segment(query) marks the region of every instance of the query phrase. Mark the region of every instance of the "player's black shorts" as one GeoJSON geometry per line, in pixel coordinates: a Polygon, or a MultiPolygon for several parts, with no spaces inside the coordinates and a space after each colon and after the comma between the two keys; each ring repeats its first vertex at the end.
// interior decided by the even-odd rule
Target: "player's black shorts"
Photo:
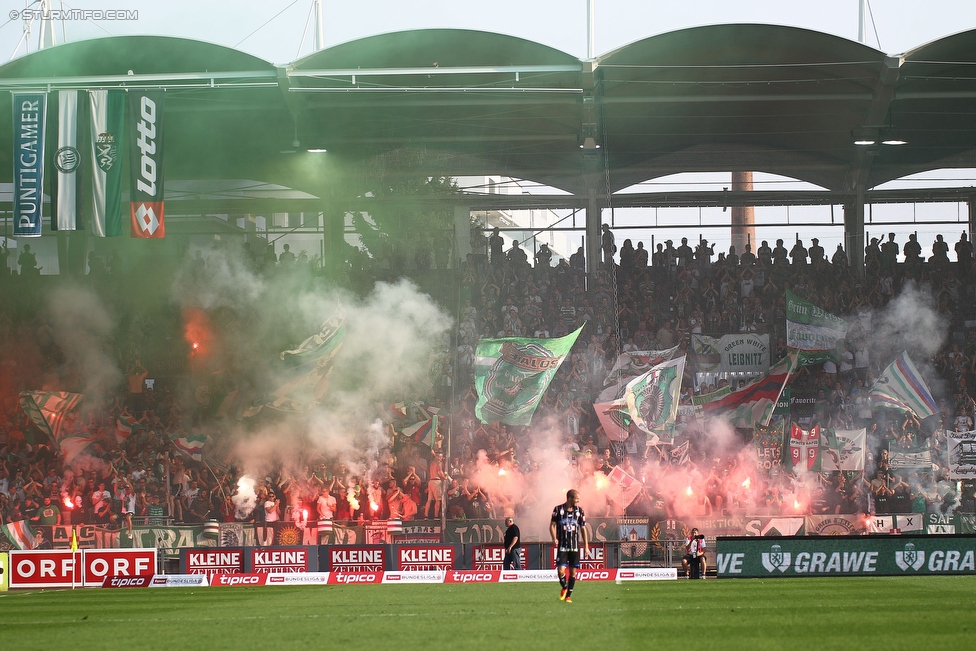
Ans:
{"type": "Polygon", "coordinates": [[[560,550],[557,555],[556,564],[557,567],[565,567],[580,568],[581,565],[580,560],[580,555],[579,551],[564,551],[560,550]]]}
{"type": "MultiPolygon", "coordinates": [[[[696,558],[692,557],[691,554],[687,554],[683,556],[683,560],[689,562],[689,563],[695,560],[696,560],[696,558]]],[[[705,553],[702,553],[698,554],[697,559],[705,560],[705,553]]]]}

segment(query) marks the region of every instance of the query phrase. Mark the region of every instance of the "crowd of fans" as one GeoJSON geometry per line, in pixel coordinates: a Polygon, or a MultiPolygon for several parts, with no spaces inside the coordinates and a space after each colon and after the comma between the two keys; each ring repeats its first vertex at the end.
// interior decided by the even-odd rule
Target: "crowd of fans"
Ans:
{"type": "MultiPolygon", "coordinates": [[[[865,275],[856,274],[840,246],[829,258],[815,238],[808,249],[797,240],[788,251],[782,240],[717,255],[707,241],[659,244],[653,253],[627,240],[617,249],[612,232],[605,227],[599,270],[588,279],[583,250],[553,264],[555,254],[543,245],[532,259],[517,241],[507,249],[497,229],[459,265],[460,298],[457,334],[427,394],[405,398],[407,413],[389,420],[390,447],[378,458],[361,460],[354,470],[325,451],[280,464],[275,471],[244,486],[236,460],[204,453],[205,463],[183,455],[174,442],[190,432],[206,432],[220,439],[220,417],[180,404],[165,385],[148,390],[137,353],[166,327],[160,320],[130,315],[113,344],[129,380],[112,399],[64,422],[65,431],[91,438],[89,450],[71,465],[19,407],[19,391],[58,385],[59,352],[39,311],[0,315],[0,338],[30,343],[4,352],[0,384],[0,523],[26,520],[36,524],[90,523],[119,528],[142,523],[225,521],[420,519],[447,517],[455,519],[498,518],[535,505],[534,487],[550,462],[539,451],[559,457],[573,483],[600,491],[614,466],[641,480],[642,491],[625,507],[601,496],[597,515],[700,516],[739,514],[831,514],[976,511],[972,482],[949,481],[946,457],[946,433],[973,430],[973,385],[976,355],[973,249],[964,234],[955,245],[955,263],[940,235],[926,260],[913,236],[904,244],[872,240],[865,252],[865,275]],[[845,351],[837,362],[803,367],[792,379],[793,394],[814,397],[808,413],[798,413],[804,428],[867,429],[868,451],[864,471],[807,474],[780,467],[764,473],[755,468],[752,430],[731,430],[691,418],[678,423],[672,444],[649,445],[638,431],[622,442],[608,440],[592,408],[619,353],[677,347],[686,355],[692,334],[768,333],[774,362],[785,354],[785,290],[850,321],[845,351]],[[948,328],[948,341],[936,355],[920,361],[934,368],[941,381],[940,414],[923,422],[909,414],[872,409],[866,393],[889,360],[879,357],[865,313],[884,309],[909,286],[926,295],[948,328]],[[476,419],[473,368],[477,343],[485,337],[561,337],[583,326],[583,332],[544,396],[530,428],[482,424],[476,419]],[[440,413],[440,428],[430,448],[396,433],[432,407],[440,413]],[[932,467],[897,468],[889,460],[896,451],[928,451],[932,467]]],[[[313,272],[314,262],[298,258],[286,247],[277,259],[272,249],[245,255],[258,273],[313,272]]],[[[390,277],[395,264],[381,265],[358,250],[348,257],[349,278],[390,277]]],[[[689,354],[681,402],[723,386],[695,382],[694,355],[689,354]]],[[[417,267],[433,271],[450,265],[430,250],[417,267]]],[[[90,275],[112,275],[115,264],[91,259],[90,275]]],[[[200,251],[189,263],[200,274],[207,263],[200,251]]]]}

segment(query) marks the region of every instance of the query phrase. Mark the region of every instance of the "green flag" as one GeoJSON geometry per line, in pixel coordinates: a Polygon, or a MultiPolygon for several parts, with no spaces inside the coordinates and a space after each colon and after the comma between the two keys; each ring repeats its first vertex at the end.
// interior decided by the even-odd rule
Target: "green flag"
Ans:
{"type": "Polygon", "coordinates": [[[839,361],[843,348],[848,326],[845,321],[802,299],[788,290],[786,296],[786,321],[787,347],[800,351],[800,365],[820,364],[828,360],[839,361]]]}
{"type": "Polygon", "coordinates": [[[474,367],[475,385],[478,395],[475,414],[482,423],[500,422],[511,425],[528,425],[550,382],[581,332],[582,327],[565,337],[550,339],[516,338],[482,339],[477,348],[474,367]]]}
{"type": "Polygon", "coordinates": [[[665,428],[676,419],[685,359],[683,355],[682,357],[662,363],[628,383],[625,394],[629,413],[637,427],[650,434],[665,428]]]}
{"type": "Polygon", "coordinates": [[[90,90],[89,94],[91,107],[91,133],[93,193],[93,233],[100,237],[114,237],[122,235],[122,162],[125,104],[126,93],[121,90],[90,90]]]}

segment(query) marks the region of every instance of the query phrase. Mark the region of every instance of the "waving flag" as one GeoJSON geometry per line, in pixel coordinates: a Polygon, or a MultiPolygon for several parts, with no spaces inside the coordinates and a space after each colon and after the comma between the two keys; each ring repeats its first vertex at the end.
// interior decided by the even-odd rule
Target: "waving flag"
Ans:
{"type": "Polygon", "coordinates": [[[624,508],[630,505],[639,494],[642,489],[642,484],[634,477],[630,475],[619,466],[615,466],[607,477],[608,486],[606,494],[607,498],[624,508]]]}
{"type": "Polygon", "coordinates": [[[429,447],[433,447],[436,435],[438,423],[438,416],[433,414],[430,418],[403,429],[403,435],[417,442],[423,443],[429,447]]]}
{"type": "Polygon", "coordinates": [[[20,403],[25,412],[40,429],[49,435],[52,441],[57,444],[63,455],[65,464],[69,465],[95,441],[95,434],[84,431],[73,432],[64,426],[67,418],[76,408],[82,399],[82,394],[63,392],[22,392],[20,399],[20,403]]]}
{"type": "Polygon", "coordinates": [[[676,417],[685,360],[685,356],[665,362],[655,367],[628,383],[625,394],[629,414],[634,423],[643,431],[649,433],[664,429],[668,424],[673,424],[676,417]]]}
{"type": "Polygon", "coordinates": [[[124,413],[117,418],[116,433],[117,442],[121,444],[128,439],[132,432],[136,431],[142,426],[132,414],[124,413]]]}
{"type": "Polygon", "coordinates": [[[257,401],[243,413],[244,418],[254,416],[265,407],[281,411],[297,413],[308,411],[320,403],[328,387],[328,381],[332,368],[332,361],[341,348],[346,332],[346,320],[345,311],[340,303],[333,315],[326,319],[318,333],[309,337],[295,349],[283,351],[280,355],[281,360],[295,365],[281,374],[279,387],[257,401]]]}
{"type": "Polygon", "coordinates": [[[182,453],[196,461],[202,461],[203,449],[207,441],[207,436],[200,434],[190,434],[185,436],[173,439],[174,446],[182,453]]]}
{"type": "Polygon", "coordinates": [[[789,461],[795,471],[803,471],[820,472],[822,467],[820,453],[820,427],[816,426],[809,430],[804,430],[794,423],[791,427],[788,437],[789,461]]]}
{"type": "Polygon", "coordinates": [[[30,524],[25,520],[21,520],[3,525],[1,529],[13,548],[20,550],[29,550],[33,549],[36,534],[30,524]]]}
{"type": "Polygon", "coordinates": [[[581,331],[582,327],[565,337],[550,339],[518,338],[482,339],[477,348],[474,367],[475,381],[478,397],[474,414],[483,423],[500,422],[511,425],[529,425],[533,415],[557,370],[571,349],[581,331]]]}
{"type": "Polygon", "coordinates": [[[626,400],[622,398],[611,402],[593,404],[594,409],[607,437],[612,441],[622,442],[628,438],[632,422],[626,400]]]}
{"type": "Polygon", "coordinates": [[[655,366],[672,359],[680,347],[676,345],[670,349],[643,351],[633,351],[621,353],[605,379],[604,384],[606,388],[600,395],[601,401],[608,401],[622,397],[627,384],[635,378],[645,373],[655,366]]]}
{"type": "Polygon", "coordinates": [[[938,407],[929,389],[906,352],[904,352],[891,363],[877,380],[871,390],[869,397],[873,406],[912,412],[921,419],[934,415],[938,411],[938,407]]]}
{"type": "Polygon", "coordinates": [[[796,353],[791,353],[771,368],[769,372],[755,378],[743,388],[734,391],[728,386],[712,393],[693,397],[692,401],[697,417],[712,417],[721,416],[733,426],[746,428],[751,427],[757,422],[767,424],[777,401],[790,379],[797,363],[796,353]]]}
{"type": "Polygon", "coordinates": [[[821,468],[823,472],[834,471],[859,471],[864,469],[866,441],[866,432],[865,428],[854,430],[834,430],[827,439],[828,444],[821,452],[822,459],[821,468]]]}
{"type": "Polygon", "coordinates": [[[845,321],[802,299],[788,290],[786,296],[786,323],[787,347],[799,351],[801,364],[805,365],[821,363],[828,360],[839,360],[843,347],[848,327],[845,321]]]}

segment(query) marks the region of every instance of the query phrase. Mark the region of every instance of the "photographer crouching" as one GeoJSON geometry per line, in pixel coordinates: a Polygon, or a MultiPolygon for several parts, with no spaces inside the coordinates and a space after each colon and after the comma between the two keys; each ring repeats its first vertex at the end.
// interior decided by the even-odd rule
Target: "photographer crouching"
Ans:
{"type": "Polygon", "coordinates": [[[682,559],[682,570],[687,578],[692,579],[697,579],[704,578],[706,573],[706,558],[705,553],[706,547],[705,536],[700,534],[698,528],[693,528],[690,536],[686,539],[685,548],[685,554],[682,559]]]}

